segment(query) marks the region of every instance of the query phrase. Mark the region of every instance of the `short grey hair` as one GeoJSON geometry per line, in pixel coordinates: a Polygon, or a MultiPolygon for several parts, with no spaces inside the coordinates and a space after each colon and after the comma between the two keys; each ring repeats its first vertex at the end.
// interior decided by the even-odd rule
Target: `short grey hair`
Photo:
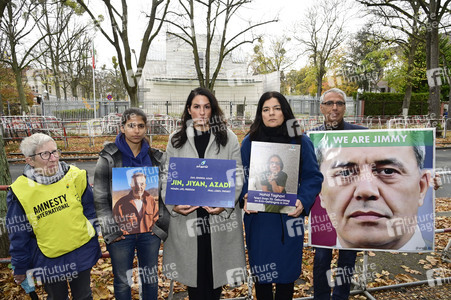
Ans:
{"type": "Polygon", "coordinates": [[[41,133],[36,133],[32,135],[23,139],[20,145],[20,149],[23,154],[25,157],[29,157],[35,154],[36,150],[42,146],[44,144],[51,141],[56,144],[55,140],[51,137],[48,135],[41,133]]]}
{"type": "Polygon", "coordinates": [[[327,95],[329,93],[336,93],[340,95],[345,102],[347,97],[345,92],[338,88],[333,88],[326,91],[321,95],[320,100],[321,104],[324,100],[326,94],[327,95]]]}

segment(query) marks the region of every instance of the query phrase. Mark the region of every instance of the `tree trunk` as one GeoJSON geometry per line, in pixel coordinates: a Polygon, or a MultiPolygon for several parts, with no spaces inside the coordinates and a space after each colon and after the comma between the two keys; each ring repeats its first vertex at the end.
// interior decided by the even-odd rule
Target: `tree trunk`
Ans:
{"type": "Polygon", "coordinates": [[[322,76],[323,76],[321,72],[318,72],[317,77],[317,98],[319,99],[321,97],[322,87],[322,76]]]}
{"type": "MultiPolygon", "coordinates": [[[[437,24],[438,24],[437,20],[436,9],[437,4],[435,0],[430,0],[430,12],[429,16],[430,28],[430,40],[427,40],[431,43],[426,47],[430,49],[430,64],[427,69],[439,69],[439,32],[437,24]]],[[[437,84],[429,85],[428,111],[432,119],[437,119],[440,115],[440,92],[441,86],[437,84]]]]}
{"type": "Polygon", "coordinates": [[[416,46],[417,48],[417,43],[415,39],[412,39],[411,41],[408,58],[407,77],[406,89],[403,101],[403,105],[402,108],[407,110],[406,115],[408,115],[408,111],[410,107],[411,98],[412,90],[412,79],[410,74],[412,74],[414,66],[413,66],[415,54],[416,46]]]}
{"type": "MultiPolygon", "coordinates": [[[[3,137],[0,132],[0,168],[3,172],[0,172],[0,185],[11,185],[11,177],[4,147],[3,137]]],[[[0,222],[0,257],[3,258],[9,256],[9,239],[6,233],[5,222],[0,222]]],[[[5,220],[6,212],[7,208],[6,201],[6,191],[0,191],[0,216],[1,220],[5,220]]]]}
{"type": "Polygon", "coordinates": [[[70,87],[72,95],[75,99],[78,99],[78,91],[77,87],[79,83],[77,79],[76,81],[72,81],[70,84],[70,87]]]}
{"type": "Polygon", "coordinates": [[[59,75],[55,76],[55,79],[54,84],[56,96],[58,101],[62,100],[61,99],[61,94],[60,85],[61,87],[60,81],[58,77],[58,76],[59,75]]]}
{"type": "Polygon", "coordinates": [[[21,112],[23,112],[26,114],[30,113],[29,112],[29,110],[25,95],[22,79],[22,74],[21,70],[17,68],[18,69],[13,71],[15,71],[15,76],[16,84],[20,101],[21,107],[21,112]]]}
{"type": "MultiPolygon", "coordinates": [[[[2,96],[0,93],[0,116],[3,116],[4,115],[4,111],[3,102],[2,96]]],[[[3,131],[3,126],[2,129],[3,131]]]]}
{"type": "Polygon", "coordinates": [[[406,115],[407,117],[410,106],[412,91],[412,86],[411,82],[408,82],[406,87],[405,96],[404,94],[403,104],[402,109],[403,107],[403,114],[405,109],[406,111],[406,115]]]}
{"type": "Polygon", "coordinates": [[[130,107],[139,107],[138,96],[138,91],[136,87],[133,87],[128,89],[128,93],[130,97],[130,107]]]}

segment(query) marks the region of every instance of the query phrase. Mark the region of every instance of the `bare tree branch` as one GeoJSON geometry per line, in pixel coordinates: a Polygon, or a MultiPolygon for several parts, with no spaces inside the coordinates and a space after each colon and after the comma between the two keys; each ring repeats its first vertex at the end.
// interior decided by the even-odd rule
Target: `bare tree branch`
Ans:
{"type": "Polygon", "coordinates": [[[137,88],[141,73],[145,65],[147,56],[151,43],[160,31],[167,14],[170,0],[151,0],[152,5],[149,14],[146,14],[148,21],[143,34],[138,63],[137,62],[136,71],[133,70],[132,63],[132,50],[130,46],[128,21],[129,15],[127,0],[121,0],[121,6],[122,10],[120,10],[111,3],[111,0],[102,0],[107,10],[110,23],[109,25],[112,32],[112,36],[107,33],[102,26],[100,21],[96,18],[90,9],[83,0],[76,1],[84,8],[104,37],[112,44],[116,51],[117,55],[117,60],[121,74],[123,83],[130,97],[132,106],[138,106],[138,92],[137,88]]]}
{"type": "Polygon", "coordinates": [[[260,37],[256,36],[246,37],[250,33],[256,28],[277,21],[276,19],[251,24],[231,36],[229,33],[230,25],[239,10],[246,4],[251,3],[251,0],[222,0],[218,1],[208,0],[179,0],[180,13],[174,12],[169,15],[178,17],[175,19],[167,19],[166,21],[171,27],[168,33],[182,40],[192,47],[195,69],[200,86],[213,90],[217,79],[219,75],[225,58],[241,46],[248,43],[252,43],[260,37]],[[200,45],[200,40],[196,30],[200,28],[206,32],[205,37],[204,44],[200,45]],[[202,29],[198,16],[204,16],[204,26],[202,29]],[[202,59],[205,63],[205,69],[201,64],[202,59]],[[201,57],[204,52],[205,56],[201,57]]]}

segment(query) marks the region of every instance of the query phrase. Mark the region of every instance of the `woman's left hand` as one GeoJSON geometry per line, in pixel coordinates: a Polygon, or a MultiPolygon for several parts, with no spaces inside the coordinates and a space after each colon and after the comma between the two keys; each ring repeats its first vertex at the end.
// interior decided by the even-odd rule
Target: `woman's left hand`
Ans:
{"type": "Polygon", "coordinates": [[[225,208],[221,207],[213,207],[203,206],[203,207],[209,214],[213,215],[217,215],[221,213],[221,212],[225,210],[225,208]]]}
{"type": "Polygon", "coordinates": [[[292,213],[286,214],[289,216],[294,217],[296,217],[294,218],[299,217],[303,210],[303,206],[300,200],[298,199],[297,198],[295,206],[296,208],[292,213]]]}

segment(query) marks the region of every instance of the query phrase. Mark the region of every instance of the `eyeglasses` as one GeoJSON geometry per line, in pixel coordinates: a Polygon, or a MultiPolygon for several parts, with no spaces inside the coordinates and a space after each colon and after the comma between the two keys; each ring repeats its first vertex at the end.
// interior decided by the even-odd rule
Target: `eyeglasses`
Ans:
{"type": "Polygon", "coordinates": [[[337,105],[337,107],[341,107],[345,106],[346,102],[342,101],[338,101],[336,102],[332,101],[328,101],[326,102],[322,102],[321,104],[326,106],[330,106],[337,105]]]}
{"type": "Polygon", "coordinates": [[[272,161],[268,163],[271,165],[273,165],[280,166],[281,164],[281,162],[272,161]]]}
{"type": "Polygon", "coordinates": [[[44,160],[49,160],[51,155],[53,155],[54,158],[59,158],[61,155],[61,151],[62,150],[58,149],[51,152],[47,151],[42,152],[31,155],[29,156],[32,157],[38,155],[44,160]]]}
{"type": "Polygon", "coordinates": [[[146,125],[144,124],[128,123],[126,124],[128,128],[133,129],[137,127],[140,129],[145,129],[146,127],[146,125]]]}

